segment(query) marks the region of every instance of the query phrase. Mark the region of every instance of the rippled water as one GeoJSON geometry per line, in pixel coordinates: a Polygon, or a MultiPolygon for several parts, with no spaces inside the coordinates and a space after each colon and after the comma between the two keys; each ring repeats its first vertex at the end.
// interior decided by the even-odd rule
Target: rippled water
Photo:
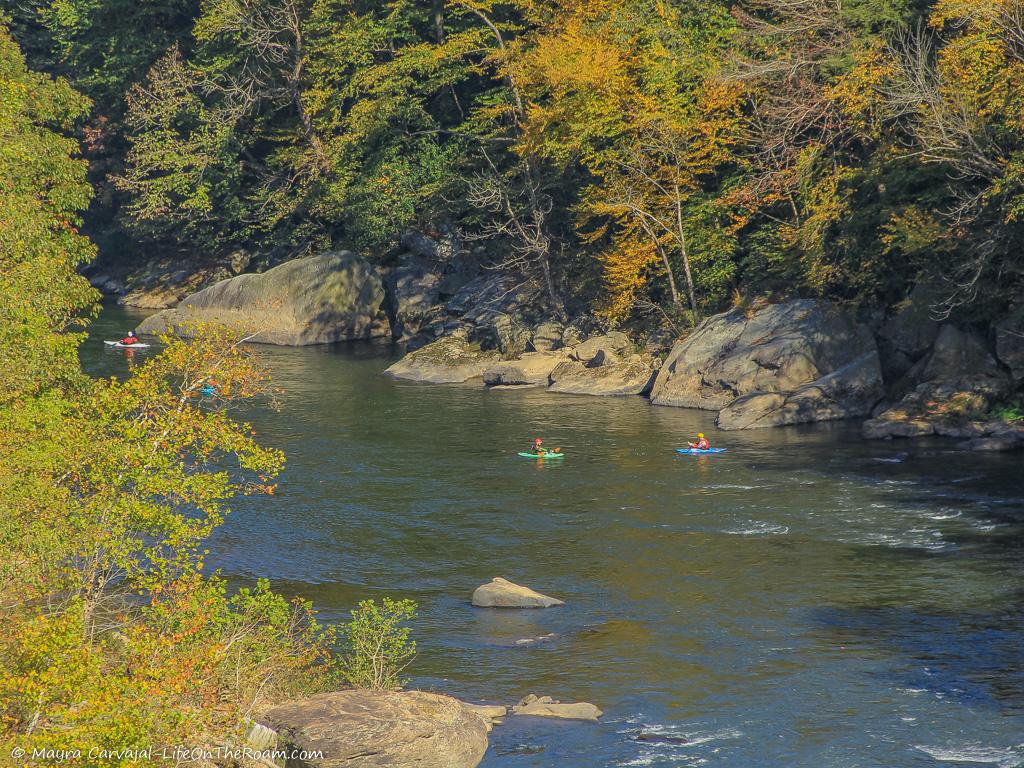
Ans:
{"type": "MultiPolygon", "coordinates": [[[[1024,765],[1024,489],[1021,454],[973,455],[956,452],[944,441],[864,442],[853,424],[718,434],[708,412],[652,407],[639,398],[601,400],[534,391],[486,391],[478,386],[425,386],[392,381],[380,374],[394,356],[388,347],[352,346],[264,350],[284,393],[282,411],[254,418],[264,441],[285,449],[289,462],[276,497],[241,500],[211,545],[216,564],[238,582],[268,576],[279,590],[312,598],[328,620],[340,617],[362,597],[411,596],[421,605],[416,631],[422,652],[412,671],[415,686],[503,704],[530,692],[595,703],[606,712],[598,725],[511,718],[493,731],[484,767],[700,766],[901,767],[905,766],[1024,765]],[[540,611],[479,610],[468,605],[472,589],[499,574],[568,601],[565,607],[540,611]],[[671,450],[700,429],[729,451],[721,456],[685,457],[671,450]],[[515,456],[537,434],[568,456],[547,464],[515,456]]],[[[82,354],[89,371],[111,375],[127,370],[126,358],[99,342],[129,322],[119,310],[107,310],[82,354]]]]}

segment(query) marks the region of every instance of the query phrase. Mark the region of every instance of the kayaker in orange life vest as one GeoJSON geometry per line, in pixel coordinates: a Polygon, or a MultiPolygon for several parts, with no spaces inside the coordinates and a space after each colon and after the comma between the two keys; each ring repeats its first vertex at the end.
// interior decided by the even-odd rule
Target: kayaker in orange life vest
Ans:
{"type": "Polygon", "coordinates": [[[138,343],[139,341],[134,330],[133,331],[129,331],[127,336],[121,339],[120,342],[123,345],[130,345],[138,343]]]}
{"type": "Polygon", "coordinates": [[[708,450],[711,446],[709,440],[705,437],[704,433],[698,433],[696,442],[690,442],[688,447],[700,450],[708,450]]]}

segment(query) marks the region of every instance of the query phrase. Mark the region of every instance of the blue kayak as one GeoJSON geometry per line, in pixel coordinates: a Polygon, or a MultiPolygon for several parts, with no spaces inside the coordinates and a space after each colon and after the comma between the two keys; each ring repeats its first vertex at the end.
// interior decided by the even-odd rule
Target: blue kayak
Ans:
{"type": "Polygon", "coordinates": [[[702,449],[694,448],[677,448],[676,451],[682,454],[698,455],[724,453],[727,449],[719,447],[717,448],[702,449]]]}

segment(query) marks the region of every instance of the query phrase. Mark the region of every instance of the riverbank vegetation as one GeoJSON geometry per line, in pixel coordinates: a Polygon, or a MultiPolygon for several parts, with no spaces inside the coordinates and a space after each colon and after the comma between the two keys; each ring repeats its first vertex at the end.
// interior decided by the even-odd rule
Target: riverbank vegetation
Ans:
{"type": "Polygon", "coordinates": [[[90,103],[67,83],[31,72],[10,37],[0,30],[0,334],[0,611],[0,738],[8,755],[44,750],[31,764],[57,763],[80,751],[76,765],[134,765],[129,755],[148,748],[215,747],[240,743],[250,718],[281,699],[342,684],[372,667],[378,688],[399,682],[391,649],[407,652],[410,603],[363,604],[354,614],[336,657],[336,628],[320,626],[309,603],[281,598],[263,581],[230,592],[224,579],[205,568],[205,541],[240,495],[271,492],[284,458],[279,451],[262,446],[237,409],[272,398],[268,376],[252,350],[229,333],[211,328],[189,340],[167,339],[163,351],[123,380],[87,378],[79,367],[78,348],[98,297],[75,269],[94,256],[94,247],[77,229],[92,192],[74,140],[65,136],[90,103]],[[349,638],[379,640],[387,652],[373,656],[349,638]],[[109,758],[91,755],[95,749],[109,750],[109,758]]]}
{"type": "Polygon", "coordinates": [[[660,308],[684,320],[756,295],[817,295],[861,305],[894,306],[921,281],[934,287],[935,312],[985,320],[1002,312],[1021,289],[1022,99],[1024,8],[1018,0],[798,0],[573,0],[569,2],[470,0],[171,0],[143,4],[82,0],[4,3],[17,37],[38,68],[66,76],[94,102],[79,127],[100,193],[90,226],[100,242],[139,241],[138,261],[154,253],[222,256],[244,247],[265,263],[335,246],[354,247],[383,262],[408,227],[452,237],[491,265],[523,273],[542,284],[553,313],[594,308],[619,321],[660,308]]]}

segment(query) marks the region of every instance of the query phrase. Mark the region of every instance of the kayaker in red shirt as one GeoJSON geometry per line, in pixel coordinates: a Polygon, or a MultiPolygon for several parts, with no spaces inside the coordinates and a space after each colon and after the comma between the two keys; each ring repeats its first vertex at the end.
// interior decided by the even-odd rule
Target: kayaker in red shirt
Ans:
{"type": "Polygon", "coordinates": [[[130,331],[127,336],[121,339],[120,342],[123,345],[130,345],[138,343],[139,341],[134,331],[130,331]]]}

